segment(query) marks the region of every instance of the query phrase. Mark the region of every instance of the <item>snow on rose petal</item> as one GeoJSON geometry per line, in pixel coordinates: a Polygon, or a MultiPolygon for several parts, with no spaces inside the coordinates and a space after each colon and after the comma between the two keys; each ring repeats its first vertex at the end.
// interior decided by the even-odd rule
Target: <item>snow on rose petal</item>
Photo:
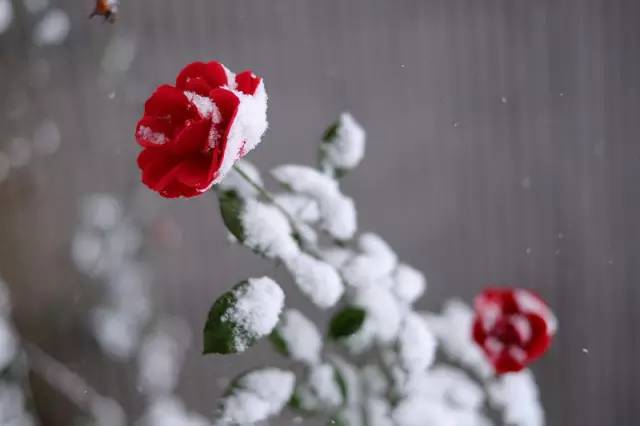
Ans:
{"type": "Polygon", "coordinates": [[[138,165],[142,172],[142,182],[151,189],[168,198],[197,196],[221,181],[236,161],[257,145],[267,127],[266,114],[266,95],[263,80],[248,70],[237,76],[217,61],[207,63],[197,62],[189,64],[179,73],[174,86],[166,84],[159,86],[145,104],[143,115],[137,125],[135,135],[137,142],[143,149],[138,158],[138,165]]]}

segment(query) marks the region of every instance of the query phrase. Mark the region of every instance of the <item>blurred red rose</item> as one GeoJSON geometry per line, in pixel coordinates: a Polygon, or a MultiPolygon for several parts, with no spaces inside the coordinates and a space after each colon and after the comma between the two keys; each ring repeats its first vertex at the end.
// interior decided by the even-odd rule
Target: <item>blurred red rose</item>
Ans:
{"type": "Polygon", "coordinates": [[[481,347],[498,374],[523,370],[530,363],[542,355],[549,347],[556,330],[556,320],[552,312],[541,298],[529,290],[508,288],[490,288],[483,291],[475,300],[475,317],[473,325],[473,338],[481,347]]]}
{"type": "Polygon", "coordinates": [[[138,143],[143,149],[137,161],[142,173],[143,183],[164,197],[192,197],[202,193],[221,180],[234,163],[257,145],[267,127],[266,112],[267,97],[262,79],[249,71],[235,75],[218,62],[196,62],[186,66],[177,77],[175,86],[161,85],[145,103],[143,116],[137,124],[135,136],[138,143]]]}

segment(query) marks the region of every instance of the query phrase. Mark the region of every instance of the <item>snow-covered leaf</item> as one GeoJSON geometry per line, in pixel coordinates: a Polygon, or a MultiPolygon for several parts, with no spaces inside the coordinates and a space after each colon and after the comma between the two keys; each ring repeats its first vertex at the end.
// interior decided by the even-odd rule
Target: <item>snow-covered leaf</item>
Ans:
{"type": "Polygon", "coordinates": [[[345,392],[344,383],[332,365],[328,364],[323,364],[315,366],[308,370],[307,374],[302,383],[297,388],[291,401],[292,407],[298,410],[308,412],[316,412],[338,408],[343,404],[345,392]]]}
{"type": "Polygon", "coordinates": [[[343,113],[338,120],[325,131],[320,148],[320,163],[323,170],[339,178],[358,165],[364,155],[366,134],[362,128],[353,118],[349,113],[343,113]]]}
{"type": "Polygon", "coordinates": [[[276,349],[280,352],[288,356],[293,360],[303,362],[310,365],[317,363],[320,358],[320,352],[322,348],[322,337],[314,324],[300,312],[294,309],[290,309],[285,311],[278,325],[271,334],[270,338],[276,349]]]}
{"type": "Polygon", "coordinates": [[[244,351],[258,339],[269,334],[276,325],[284,303],[284,293],[277,283],[267,277],[262,277],[241,282],[232,289],[217,299],[210,311],[204,329],[204,353],[215,353],[226,354],[244,351]]]}
{"type": "Polygon", "coordinates": [[[279,413],[290,399],[294,389],[295,377],[292,372],[275,368],[264,368],[262,369],[254,370],[244,374],[233,382],[231,388],[221,402],[219,410],[221,416],[215,425],[244,425],[251,424],[265,420],[269,417],[279,413]]]}

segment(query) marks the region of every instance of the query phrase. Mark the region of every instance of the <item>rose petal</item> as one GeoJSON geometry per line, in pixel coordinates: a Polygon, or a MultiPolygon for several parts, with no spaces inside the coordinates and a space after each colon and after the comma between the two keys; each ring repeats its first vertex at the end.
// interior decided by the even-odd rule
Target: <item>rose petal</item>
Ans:
{"type": "Polygon", "coordinates": [[[209,187],[212,179],[209,175],[210,157],[204,156],[196,156],[183,161],[177,173],[176,177],[178,181],[187,186],[195,189],[199,191],[203,190],[209,187]]]}
{"type": "Polygon", "coordinates": [[[509,348],[505,348],[497,357],[493,357],[491,360],[497,373],[500,374],[511,372],[515,372],[520,371],[526,367],[524,363],[514,357],[512,353],[509,348]]]}
{"type": "Polygon", "coordinates": [[[215,144],[213,161],[211,163],[209,173],[212,180],[226,155],[235,155],[235,153],[228,153],[226,149],[229,133],[237,115],[238,109],[240,102],[239,98],[232,92],[226,89],[219,88],[211,91],[209,95],[216,105],[220,113],[220,122],[216,123],[215,127],[217,139],[215,144]]]}
{"type": "Polygon", "coordinates": [[[224,66],[217,62],[213,61],[207,63],[199,62],[195,62],[188,65],[181,71],[176,80],[176,86],[182,90],[195,92],[205,97],[212,89],[226,85],[228,81],[226,72],[224,66]]]}
{"type": "Polygon", "coordinates": [[[178,125],[190,118],[197,117],[197,110],[189,101],[182,91],[168,85],[161,85],[145,103],[145,115],[165,119],[172,125],[178,125]]]}
{"type": "Polygon", "coordinates": [[[248,70],[237,75],[236,78],[237,90],[242,92],[248,95],[254,95],[262,79],[254,74],[252,71],[248,70]]]}
{"type": "Polygon", "coordinates": [[[160,191],[164,189],[174,177],[181,160],[168,149],[162,147],[160,148],[148,148],[142,151],[138,157],[138,165],[142,170],[142,180],[145,185],[156,191],[160,191]]]}
{"type": "Polygon", "coordinates": [[[211,121],[207,119],[205,120],[191,121],[187,122],[185,127],[181,130],[170,144],[172,151],[179,156],[186,156],[205,152],[208,147],[208,138],[211,125],[211,121]]]}

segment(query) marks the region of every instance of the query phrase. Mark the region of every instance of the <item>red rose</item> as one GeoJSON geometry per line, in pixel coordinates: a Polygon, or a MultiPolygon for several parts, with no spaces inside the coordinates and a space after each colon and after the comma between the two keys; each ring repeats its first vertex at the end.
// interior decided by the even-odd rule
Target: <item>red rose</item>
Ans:
{"type": "Polygon", "coordinates": [[[529,290],[506,288],[489,288],[482,292],[475,300],[475,317],[473,327],[473,338],[480,346],[494,367],[497,373],[502,373],[519,371],[543,354],[549,347],[556,328],[556,320],[549,308],[542,299],[529,290]]]}
{"type": "Polygon", "coordinates": [[[143,116],[137,124],[135,136],[138,143],[143,149],[137,161],[142,173],[143,183],[164,197],[192,197],[202,193],[221,180],[234,163],[257,145],[267,127],[266,112],[267,97],[262,79],[249,71],[235,75],[218,62],[201,63],[196,62],[186,66],[177,77],[175,86],[161,85],[146,102],[143,116]]]}

